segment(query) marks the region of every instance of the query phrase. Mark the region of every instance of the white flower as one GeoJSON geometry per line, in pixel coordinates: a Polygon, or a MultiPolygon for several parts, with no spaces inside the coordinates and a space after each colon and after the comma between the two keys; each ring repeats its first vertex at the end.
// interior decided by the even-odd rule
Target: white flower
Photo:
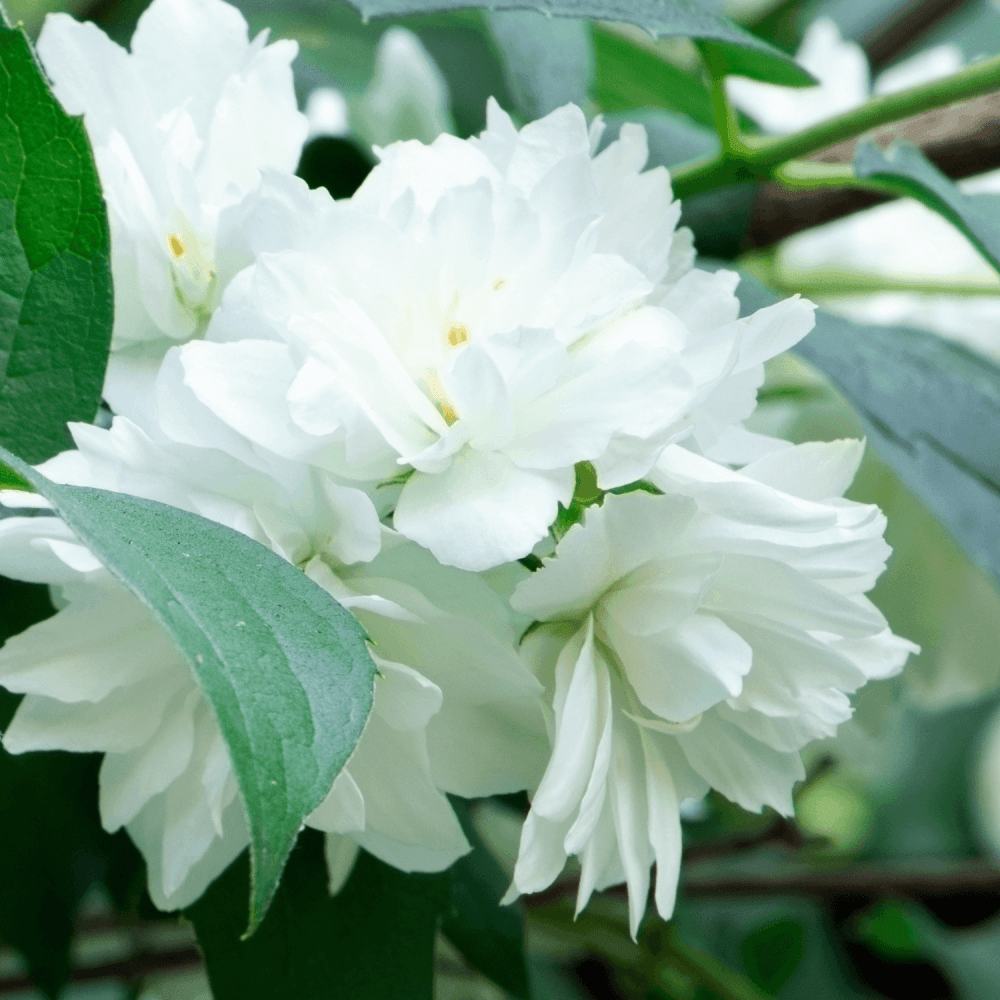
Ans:
{"type": "Polygon", "coordinates": [[[666,494],[609,495],[568,532],[545,567],[518,586],[511,603],[543,624],[528,632],[521,648],[545,685],[553,708],[553,753],[525,824],[510,896],[543,889],[558,876],[569,854],[580,855],[579,909],[594,890],[625,880],[628,885],[633,936],[645,909],[651,862],[657,861],[656,904],[663,918],[673,911],[681,851],[679,801],[714,788],[748,810],[770,806],[784,815],[792,814],[792,785],[804,775],[798,750],[810,740],[831,735],[853,712],[847,692],[898,671],[914,646],[892,635],[879,611],[863,596],[885,566],[884,520],[877,508],[838,499],[856,470],[863,445],[845,441],[780,448],[737,473],[677,446],[667,449],[650,477],[666,494]]]}
{"type": "Polygon", "coordinates": [[[297,111],[290,64],[298,49],[292,40],[266,45],[266,31],[249,42],[246,23],[237,8],[218,0],[155,0],[139,19],[129,54],[91,23],[81,24],[62,13],[48,16],[37,49],[59,100],[70,113],[83,114],[95,155],[111,224],[115,307],[114,346],[106,393],[115,409],[127,409],[141,391],[130,385],[136,376],[156,363],[168,346],[202,332],[229,278],[249,262],[239,210],[240,201],[258,184],[262,167],[294,171],[307,130],[306,119],[297,111]]]}
{"type": "Polygon", "coordinates": [[[440,70],[417,36],[404,28],[392,27],[382,34],[376,48],[373,77],[364,91],[349,98],[333,87],[317,87],[310,93],[305,112],[309,122],[309,135],[345,136],[352,133],[368,146],[384,146],[397,141],[413,139],[428,143],[444,132],[454,132],[448,86],[440,70]]]}
{"type": "MultiPolygon", "coordinates": [[[[327,832],[331,886],[337,889],[349,872],[359,845],[403,870],[442,870],[469,848],[444,792],[471,796],[516,790],[536,780],[544,760],[537,683],[513,651],[513,626],[502,600],[482,579],[436,565],[427,552],[381,528],[368,498],[357,490],[338,486],[322,473],[287,466],[280,485],[215,450],[156,445],[129,421],[117,417],[110,432],[82,424],[72,427],[80,450],[61,454],[41,468],[54,479],[133,493],[191,509],[253,536],[294,563],[357,615],[377,644],[373,654],[379,669],[372,714],[353,756],[307,824],[327,832]]],[[[249,841],[230,759],[211,708],[172,642],[144,606],[118,583],[57,517],[41,516],[0,519],[0,571],[14,578],[51,584],[59,613],[12,639],[0,651],[0,684],[26,695],[3,739],[9,752],[51,749],[105,752],[100,781],[101,817],[107,830],[125,826],[147,861],[150,894],[160,908],[181,908],[195,899],[249,841]]]]}
{"type": "Polygon", "coordinates": [[[349,134],[348,109],[347,100],[338,89],[323,86],[314,88],[310,93],[306,105],[305,112],[309,125],[309,138],[317,136],[328,136],[341,137],[349,134]]]}
{"type": "Polygon", "coordinates": [[[352,200],[335,203],[287,186],[273,196],[275,232],[284,225],[288,249],[258,253],[257,263],[232,282],[204,340],[185,345],[159,391],[173,398],[190,395],[255,445],[361,482],[407,476],[395,508],[393,526],[449,564],[478,571],[523,556],[540,540],[573,493],[575,463],[592,461],[605,488],[645,476],[667,442],[694,433],[699,448],[711,447],[752,410],[760,362],[798,341],[812,325],[812,306],[794,299],[739,321],[734,275],[693,272],[689,231],[674,232],[679,213],[664,169],[642,172],[647,154],[644,130],[626,125],[619,140],[595,158],[582,112],[571,104],[518,131],[495,103],[490,103],[488,128],[477,141],[441,136],[430,147],[414,142],[393,144],[352,200]]]}
{"type": "Polygon", "coordinates": [[[810,23],[795,59],[819,81],[819,86],[800,88],[782,87],[740,77],[728,77],[725,90],[734,106],[748,113],[765,131],[776,134],[792,133],[865,103],[869,92],[869,68],[864,52],[856,43],[842,40],[837,25],[829,18],[820,18],[810,23]]]}
{"type": "MultiPolygon", "coordinates": [[[[965,235],[939,214],[912,199],[900,199],[789,237],[778,246],[774,260],[777,278],[791,284],[822,274],[843,275],[862,274],[866,281],[909,284],[913,290],[888,290],[872,294],[832,295],[823,299],[823,307],[857,322],[909,326],[954,339],[995,360],[1000,360],[1000,280],[994,267],[986,261],[965,235]],[[949,293],[949,285],[954,283],[957,293],[949,293]],[[981,294],[971,293],[979,285],[981,294]]],[[[995,194],[1000,192],[1000,171],[957,182],[960,189],[966,194],[995,194]]]]}
{"type": "MultiPolygon", "coordinates": [[[[784,87],[739,77],[729,77],[726,81],[727,94],[734,105],[751,116],[766,132],[787,135],[860,106],[869,98],[869,66],[863,50],[854,42],[843,40],[835,22],[827,18],[819,18],[810,23],[795,59],[820,82],[817,86],[802,88],[784,87]]],[[[942,45],[917,54],[880,74],[871,90],[877,95],[892,93],[956,72],[962,66],[962,55],[956,45],[942,45]]]]}
{"type": "Polygon", "coordinates": [[[352,129],[368,145],[381,147],[400,140],[416,140],[430,144],[440,133],[456,131],[451,116],[448,86],[440,70],[417,36],[404,28],[392,27],[380,37],[376,51],[374,74],[366,90],[350,104],[350,121],[352,129]]]}

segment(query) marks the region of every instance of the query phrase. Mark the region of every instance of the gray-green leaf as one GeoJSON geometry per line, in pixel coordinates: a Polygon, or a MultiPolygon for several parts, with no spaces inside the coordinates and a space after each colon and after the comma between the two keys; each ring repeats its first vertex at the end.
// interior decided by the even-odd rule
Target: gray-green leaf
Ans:
{"type": "Polygon", "coordinates": [[[24,33],[0,23],[0,443],[31,462],[41,462],[71,445],[66,421],[92,421],[99,407],[113,322],[113,308],[108,221],[89,142],[81,119],[68,117],[49,90],[24,33]]]}
{"type": "Polygon", "coordinates": [[[227,744],[249,821],[252,867],[249,932],[256,928],[268,907],[305,817],[322,802],[360,737],[372,703],[375,668],[367,649],[365,632],[356,619],[300,571],[254,540],[202,517],[146,499],[96,489],[57,485],[1,447],[0,460],[51,502],[80,540],[146,605],[183,652],[214,711],[227,744]]]}
{"type": "Polygon", "coordinates": [[[767,82],[792,86],[807,86],[816,84],[815,79],[789,56],[766,42],[743,30],[730,20],[713,13],[693,0],[481,0],[477,3],[473,0],[348,0],[366,17],[398,16],[433,11],[451,10],[469,7],[482,7],[492,10],[536,10],[550,16],[625,22],[644,28],[655,36],[682,36],[714,43],[727,71],[767,82]]]}
{"type": "Polygon", "coordinates": [[[885,152],[871,142],[866,140],[858,143],[855,154],[854,168],[858,178],[876,180],[901,195],[913,197],[949,220],[967,236],[996,268],[1000,271],[1000,195],[990,194],[967,195],[960,191],[953,181],[936,168],[914,145],[903,142],[895,143],[885,152]]]}
{"type": "Polygon", "coordinates": [[[502,54],[508,86],[518,111],[525,120],[538,119],[569,102],[581,105],[586,98],[594,69],[594,50],[589,27],[585,22],[572,19],[547,18],[533,11],[496,11],[487,13],[486,19],[494,39],[502,54]]]}

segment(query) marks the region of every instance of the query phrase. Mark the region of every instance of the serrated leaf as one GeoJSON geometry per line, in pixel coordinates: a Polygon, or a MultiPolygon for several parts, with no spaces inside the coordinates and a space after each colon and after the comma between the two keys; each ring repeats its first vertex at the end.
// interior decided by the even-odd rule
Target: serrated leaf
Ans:
{"type": "MultiPolygon", "coordinates": [[[[847,398],[863,422],[869,444],[934,514],[968,555],[1000,585],[1000,458],[1000,367],[956,343],[932,334],[906,328],[859,325],[817,310],[815,329],[793,350],[825,373],[847,398]]],[[[775,302],[779,298],[745,274],[736,290],[745,314],[775,302]]]]}
{"type": "Polygon", "coordinates": [[[521,117],[528,121],[540,118],[569,102],[583,105],[594,70],[594,49],[589,26],[583,20],[547,18],[533,11],[494,11],[486,13],[486,21],[502,55],[508,87],[521,117]]]}
{"type": "Polygon", "coordinates": [[[306,829],[289,860],[287,871],[268,914],[254,938],[240,942],[238,934],[246,922],[247,855],[242,855],[185,914],[194,924],[215,998],[248,1000],[354,998],[366,1000],[431,1000],[433,994],[434,942],[439,916],[448,901],[448,874],[406,874],[361,851],[349,880],[335,897],[328,894],[322,834],[306,829]]]}
{"type": "Polygon", "coordinates": [[[501,906],[500,901],[509,885],[509,877],[483,843],[472,823],[468,802],[454,797],[449,797],[473,850],[457,860],[449,870],[450,905],[442,921],[442,931],[468,962],[513,997],[526,1000],[530,995],[525,949],[523,913],[519,904],[501,906]]]}
{"type": "Polygon", "coordinates": [[[964,233],[996,268],[1000,271],[1000,195],[992,194],[966,195],[913,145],[905,142],[895,143],[884,152],[871,141],[863,140],[857,144],[853,168],[858,178],[876,180],[890,187],[899,195],[912,197],[943,216],[964,233]]]}
{"type": "Polygon", "coordinates": [[[40,462],[72,445],[66,427],[67,421],[91,421],[99,408],[113,321],[113,309],[108,221],[90,146],[81,119],[68,117],[50,92],[23,31],[0,24],[0,443],[31,462],[40,462]]]}
{"type": "Polygon", "coordinates": [[[476,3],[465,0],[348,0],[366,17],[384,17],[476,7],[492,10],[536,10],[550,16],[624,22],[639,26],[655,36],[681,36],[714,43],[719,57],[729,72],[772,83],[793,86],[812,86],[816,80],[788,55],[739,27],[729,19],[715,14],[693,0],[486,0],[476,3]]]}
{"type": "Polygon", "coordinates": [[[253,877],[251,890],[249,931],[259,924],[277,888],[281,872],[305,818],[323,800],[360,737],[372,703],[375,668],[367,649],[364,630],[355,618],[299,570],[259,543],[225,526],[154,501],[97,489],[57,485],[0,447],[0,460],[31,483],[107,568],[147,606],[186,657],[215,714],[228,747],[249,821],[253,877]]]}

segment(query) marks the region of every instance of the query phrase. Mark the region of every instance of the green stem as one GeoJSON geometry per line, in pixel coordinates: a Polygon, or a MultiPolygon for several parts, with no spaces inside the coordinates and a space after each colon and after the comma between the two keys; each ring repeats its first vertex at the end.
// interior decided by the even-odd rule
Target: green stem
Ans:
{"type": "Polygon", "coordinates": [[[908,293],[962,297],[1000,296],[1000,281],[937,278],[897,277],[835,266],[800,269],[787,266],[772,253],[753,253],[745,254],[737,263],[740,269],[752,274],[760,281],[775,291],[785,294],[799,293],[811,297],[831,297],[865,295],[883,293],[908,293]]]}
{"type": "Polygon", "coordinates": [[[840,188],[847,187],[883,193],[887,190],[886,185],[878,182],[858,178],[850,164],[838,164],[792,159],[774,168],[773,178],[787,188],[793,190],[810,190],[835,187],[840,188]]]}
{"type": "Polygon", "coordinates": [[[1000,89],[1000,55],[975,63],[952,75],[892,94],[873,98],[859,107],[794,134],[767,139],[738,135],[729,151],[713,158],[684,165],[671,172],[675,196],[682,198],[744,179],[761,181],[770,179],[779,165],[860,135],[874,128],[930,110],[1000,89]]]}
{"type": "Polygon", "coordinates": [[[715,124],[720,140],[720,158],[743,158],[749,150],[744,141],[733,109],[728,99],[725,88],[725,64],[710,46],[699,45],[699,50],[709,77],[709,90],[715,124]]]}
{"type": "Polygon", "coordinates": [[[817,273],[801,272],[780,273],[770,284],[775,290],[790,294],[797,292],[808,297],[836,297],[885,293],[912,293],[924,295],[946,295],[960,297],[1000,296],[1000,285],[984,282],[884,278],[859,272],[837,270],[817,273]]]}

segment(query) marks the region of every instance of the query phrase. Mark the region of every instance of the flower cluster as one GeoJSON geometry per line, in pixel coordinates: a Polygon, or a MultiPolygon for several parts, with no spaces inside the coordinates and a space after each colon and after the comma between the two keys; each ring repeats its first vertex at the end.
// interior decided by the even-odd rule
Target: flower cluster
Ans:
{"type": "MultiPolygon", "coordinates": [[[[354,196],[338,202],[292,176],[307,127],[291,92],[292,42],[249,41],[241,15],[221,0],[154,0],[126,53],[93,28],[59,15],[48,20],[38,49],[64,105],[86,117],[111,215],[117,312],[106,396],[116,415],[110,428],[74,425],[76,447],[40,467],[50,479],[156,499],[221,522],[272,548],[355,613],[376,643],[375,705],[355,753],[307,824],[326,832],[330,890],[340,887],[360,846],[405,871],[441,871],[469,848],[446,794],[470,797],[527,789],[531,797],[510,897],[549,886],[572,854],[581,857],[580,907],[596,888],[627,881],[636,933],[656,861],[658,911],[671,914],[680,860],[680,802],[715,788],[743,807],[789,812],[803,744],[832,734],[851,713],[850,692],[899,670],[910,650],[864,596],[885,566],[884,520],[876,508],[841,499],[862,456],[860,442],[794,445],[747,431],[765,361],[799,341],[813,325],[813,306],[796,297],[740,319],[735,273],[699,270],[664,168],[648,170],[645,131],[628,125],[602,150],[601,125],[569,105],[519,130],[495,102],[479,138],[398,142],[378,151],[380,161],[354,196]],[[582,470],[597,478],[592,496],[575,495],[582,470]]],[[[25,696],[3,740],[11,753],[47,748],[104,752],[99,805],[107,829],[126,828],[146,859],[153,901],[169,909],[194,901],[247,843],[247,827],[229,754],[206,696],[160,626],[55,516],[0,519],[0,573],[50,585],[58,612],[0,650],[0,684],[25,696]]]]}

